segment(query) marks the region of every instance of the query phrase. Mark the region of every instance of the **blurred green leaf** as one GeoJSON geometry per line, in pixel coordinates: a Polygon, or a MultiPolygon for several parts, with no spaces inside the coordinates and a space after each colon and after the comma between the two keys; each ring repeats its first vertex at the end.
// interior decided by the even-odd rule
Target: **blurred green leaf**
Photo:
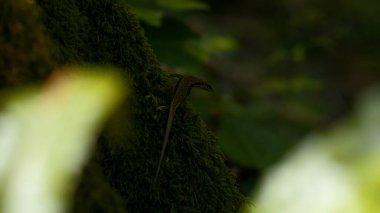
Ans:
{"type": "Polygon", "coordinates": [[[200,37],[193,32],[190,28],[181,21],[176,19],[170,18],[164,18],[163,21],[162,26],[159,28],[146,27],[146,33],[150,42],[160,61],[163,63],[174,67],[187,68],[200,67],[204,62],[201,60],[190,51],[190,49],[198,47],[191,46],[191,42],[198,39],[200,37]]]}
{"type": "Polygon", "coordinates": [[[131,9],[133,13],[137,15],[137,17],[146,23],[157,28],[161,26],[162,19],[171,12],[180,12],[190,10],[203,10],[208,8],[207,4],[201,2],[196,0],[125,0],[125,1],[131,9]]]}
{"type": "Polygon", "coordinates": [[[158,27],[161,25],[161,19],[163,18],[164,14],[164,13],[158,10],[146,8],[133,8],[132,11],[135,14],[143,21],[153,26],[158,27]]]}
{"type": "Polygon", "coordinates": [[[273,94],[280,95],[278,94],[288,95],[295,94],[303,92],[312,92],[320,90],[322,88],[322,84],[320,80],[309,77],[302,75],[298,75],[300,76],[294,76],[291,78],[282,79],[278,78],[268,79],[254,92],[258,95],[266,95],[273,94]]]}
{"type": "Polygon", "coordinates": [[[199,76],[199,74],[195,74],[200,71],[200,67],[208,62],[212,56],[212,55],[217,54],[222,54],[234,51],[237,46],[234,39],[226,36],[216,35],[203,35],[201,38],[190,40],[186,43],[186,48],[187,52],[191,54],[195,58],[196,58],[199,64],[193,64],[193,66],[184,66],[184,67],[188,73],[194,75],[199,76]]]}
{"type": "Polygon", "coordinates": [[[76,180],[84,163],[88,156],[90,149],[102,122],[122,101],[126,93],[126,89],[120,77],[109,70],[97,68],[66,68],[62,71],[57,71],[50,81],[41,88],[35,88],[26,93],[16,93],[4,102],[0,117],[0,211],[10,213],[48,213],[63,212],[67,210],[67,202],[71,196],[75,187],[76,180]]]}
{"type": "Polygon", "coordinates": [[[203,37],[201,43],[202,43],[202,47],[206,53],[210,54],[224,52],[229,52],[237,49],[237,45],[238,46],[235,40],[235,39],[232,38],[227,36],[217,35],[209,35],[203,37]]]}
{"type": "Polygon", "coordinates": [[[270,213],[301,213],[305,212],[314,213],[375,213],[380,212],[380,205],[378,201],[380,190],[380,94],[380,88],[371,88],[360,100],[355,114],[329,130],[311,135],[296,149],[288,155],[283,162],[272,168],[266,175],[255,197],[255,207],[245,212],[270,213]]]}
{"type": "Polygon", "coordinates": [[[157,4],[156,0],[127,0],[125,1],[131,9],[132,12],[140,19],[146,23],[151,25],[155,27],[159,27],[161,25],[161,21],[164,16],[164,12],[161,7],[157,4]]]}
{"type": "Polygon", "coordinates": [[[207,4],[197,0],[157,0],[157,3],[164,8],[167,9],[179,11],[190,10],[201,10],[208,9],[208,8],[207,4]]]}
{"type": "Polygon", "coordinates": [[[237,163],[245,167],[252,168],[264,168],[276,161],[293,145],[301,138],[305,131],[303,128],[287,122],[280,117],[268,106],[262,103],[256,103],[247,107],[235,107],[230,109],[223,115],[220,128],[218,132],[219,141],[222,149],[226,154],[230,158],[237,163]]]}
{"type": "Polygon", "coordinates": [[[224,36],[206,36],[202,37],[189,28],[183,21],[173,18],[164,18],[161,27],[157,28],[146,26],[145,28],[147,36],[160,62],[188,74],[199,76],[199,70],[207,61],[212,54],[227,52],[234,50],[237,46],[235,42],[232,38],[224,36]]]}
{"type": "Polygon", "coordinates": [[[234,45],[233,40],[226,37],[217,36],[213,37],[208,37],[207,41],[203,41],[200,36],[193,31],[184,20],[180,19],[178,15],[188,10],[202,10],[208,8],[207,4],[197,0],[126,0],[131,9],[146,25],[144,25],[145,33],[149,40],[160,62],[180,72],[197,75],[201,66],[204,65],[211,52],[215,53],[219,50],[224,50],[230,48],[234,45]]]}

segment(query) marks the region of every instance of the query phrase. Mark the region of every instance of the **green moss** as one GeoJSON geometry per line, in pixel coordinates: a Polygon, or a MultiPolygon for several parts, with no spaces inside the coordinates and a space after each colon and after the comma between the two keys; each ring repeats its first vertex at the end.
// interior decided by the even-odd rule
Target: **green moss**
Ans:
{"type": "Polygon", "coordinates": [[[157,185],[152,184],[160,153],[167,116],[167,110],[160,110],[160,106],[168,106],[171,98],[170,92],[171,82],[161,70],[156,58],[146,40],[137,19],[131,14],[122,1],[110,0],[37,0],[43,12],[41,18],[48,34],[54,42],[54,59],[58,64],[75,63],[91,63],[117,66],[126,78],[130,79],[135,95],[120,111],[111,121],[99,140],[98,146],[92,159],[85,170],[77,191],[73,208],[73,212],[122,212],[126,210],[134,212],[237,212],[244,199],[235,185],[235,180],[225,165],[223,156],[217,145],[214,135],[209,132],[199,117],[186,106],[179,107],[175,117],[170,140],[157,185]]]}

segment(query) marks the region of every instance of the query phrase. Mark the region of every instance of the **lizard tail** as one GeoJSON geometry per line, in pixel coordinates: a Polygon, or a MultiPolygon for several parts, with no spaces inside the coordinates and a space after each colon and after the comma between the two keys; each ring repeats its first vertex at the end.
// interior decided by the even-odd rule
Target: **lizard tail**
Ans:
{"type": "Polygon", "coordinates": [[[156,172],[155,174],[154,183],[156,183],[159,173],[163,158],[165,154],[166,149],[168,142],[170,132],[172,124],[173,118],[173,112],[172,114],[173,109],[171,109],[169,113],[168,119],[166,127],[165,135],[163,145],[162,147],[160,156],[156,172]]]}

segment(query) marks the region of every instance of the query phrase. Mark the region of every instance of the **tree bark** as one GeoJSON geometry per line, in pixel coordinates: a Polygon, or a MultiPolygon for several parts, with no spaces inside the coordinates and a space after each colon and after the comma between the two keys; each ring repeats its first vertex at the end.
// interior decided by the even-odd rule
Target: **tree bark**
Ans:
{"type": "MultiPolygon", "coordinates": [[[[36,0],[41,11],[39,18],[45,30],[45,35],[51,43],[51,48],[45,51],[50,54],[45,65],[51,67],[49,63],[59,66],[67,64],[85,64],[110,65],[118,68],[129,84],[134,94],[108,123],[99,139],[93,156],[85,168],[79,185],[76,191],[72,208],[72,212],[232,212],[237,212],[242,204],[243,197],[236,187],[235,179],[224,163],[224,157],[217,144],[216,138],[206,127],[201,118],[186,105],[180,106],[176,113],[171,132],[170,140],[157,182],[154,186],[153,181],[162,145],[168,110],[162,110],[162,106],[169,106],[172,97],[170,93],[173,82],[161,71],[159,63],[147,41],[136,17],[130,13],[124,1],[118,0],[36,0]]],[[[16,37],[12,42],[24,41],[27,37],[16,37]]],[[[29,78],[33,79],[37,75],[32,73],[29,78]]]]}

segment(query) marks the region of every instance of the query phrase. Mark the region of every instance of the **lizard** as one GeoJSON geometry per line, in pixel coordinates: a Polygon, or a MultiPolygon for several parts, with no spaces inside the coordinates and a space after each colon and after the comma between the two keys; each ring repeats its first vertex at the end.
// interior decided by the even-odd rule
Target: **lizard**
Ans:
{"type": "Polygon", "coordinates": [[[167,121],[163,143],[157,168],[154,180],[154,184],[156,182],[160,171],[160,169],[169,139],[169,137],[175,114],[178,107],[183,103],[193,87],[197,87],[208,91],[212,91],[212,87],[207,83],[200,79],[193,76],[185,76],[177,74],[170,75],[179,78],[176,84],[174,91],[174,95],[170,105],[167,121]]]}

